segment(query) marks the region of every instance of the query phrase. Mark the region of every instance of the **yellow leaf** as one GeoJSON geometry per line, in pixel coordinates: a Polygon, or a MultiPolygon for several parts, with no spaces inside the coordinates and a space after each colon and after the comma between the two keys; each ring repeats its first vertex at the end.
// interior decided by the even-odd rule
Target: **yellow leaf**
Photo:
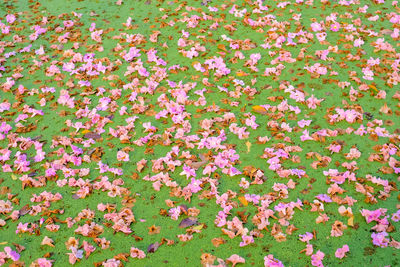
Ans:
{"type": "Polygon", "coordinates": [[[347,224],[350,226],[354,226],[354,216],[353,216],[349,218],[347,224]]]}
{"type": "Polygon", "coordinates": [[[252,107],[252,108],[254,112],[265,115],[266,113],[267,115],[267,111],[264,107],[257,105],[255,106],[252,107]]]}
{"type": "Polygon", "coordinates": [[[249,141],[245,141],[247,142],[245,143],[247,148],[247,153],[251,152],[250,151],[251,145],[252,145],[249,141]]]}
{"type": "Polygon", "coordinates": [[[244,206],[248,206],[248,202],[244,196],[239,196],[238,199],[244,206]]]}
{"type": "Polygon", "coordinates": [[[197,225],[193,227],[191,227],[195,230],[201,230],[203,228],[203,224],[199,224],[201,225],[197,225]]]}
{"type": "Polygon", "coordinates": [[[11,177],[13,180],[17,180],[18,179],[17,176],[16,176],[13,174],[11,174],[11,177]]]}

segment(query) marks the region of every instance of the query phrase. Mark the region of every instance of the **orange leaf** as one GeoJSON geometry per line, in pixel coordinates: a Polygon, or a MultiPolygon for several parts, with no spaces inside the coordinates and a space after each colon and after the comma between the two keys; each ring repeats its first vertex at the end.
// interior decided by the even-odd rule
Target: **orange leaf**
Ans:
{"type": "Polygon", "coordinates": [[[266,113],[267,115],[267,111],[264,107],[257,105],[255,106],[252,107],[252,108],[254,112],[265,115],[266,113]]]}
{"type": "Polygon", "coordinates": [[[348,223],[346,223],[350,226],[354,226],[354,216],[352,216],[348,219],[348,223]]]}
{"type": "Polygon", "coordinates": [[[377,92],[378,92],[378,89],[373,85],[369,85],[370,88],[377,92]]]}
{"type": "Polygon", "coordinates": [[[215,238],[211,240],[212,244],[216,247],[217,247],[227,242],[226,241],[226,240],[222,238],[215,238]]]}
{"type": "Polygon", "coordinates": [[[218,49],[225,51],[227,51],[227,50],[224,44],[219,44],[217,45],[218,49]]]}
{"type": "Polygon", "coordinates": [[[244,196],[239,196],[238,199],[244,206],[248,206],[248,202],[244,196]]]}
{"type": "Polygon", "coordinates": [[[246,73],[240,70],[241,71],[236,72],[236,75],[240,77],[246,76],[250,75],[246,73]]]}

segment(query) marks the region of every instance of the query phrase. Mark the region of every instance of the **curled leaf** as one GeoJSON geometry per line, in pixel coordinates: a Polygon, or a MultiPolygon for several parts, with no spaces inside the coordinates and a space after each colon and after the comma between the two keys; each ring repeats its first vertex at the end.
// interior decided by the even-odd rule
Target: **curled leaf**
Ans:
{"type": "Polygon", "coordinates": [[[253,106],[252,109],[254,112],[265,115],[266,113],[267,115],[267,111],[264,107],[257,105],[255,106],[253,106]]]}
{"type": "Polygon", "coordinates": [[[182,220],[179,225],[179,228],[185,228],[189,227],[198,223],[197,219],[187,218],[186,218],[182,220]]]}
{"type": "Polygon", "coordinates": [[[211,240],[212,244],[216,247],[218,247],[223,244],[226,243],[226,240],[222,238],[218,237],[220,238],[214,238],[211,240]]]}
{"type": "Polygon", "coordinates": [[[25,215],[30,212],[31,208],[27,203],[26,205],[22,207],[19,211],[19,215],[21,216],[25,215]]]}
{"type": "Polygon", "coordinates": [[[100,139],[101,137],[101,135],[97,133],[89,132],[90,133],[86,133],[84,136],[84,137],[89,139],[90,138],[96,140],[100,139]]]}
{"type": "Polygon", "coordinates": [[[42,242],[41,241],[41,245],[47,245],[53,247],[55,247],[53,243],[54,241],[50,238],[46,236],[45,236],[42,242]]]}
{"type": "Polygon", "coordinates": [[[157,242],[150,244],[147,249],[148,254],[149,253],[153,253],[159,248],[160,244],[157,242]]]}
{"type": "Polygon", "coordinates": [[[225,51],[227,51],[227,50],[224,44],[219,44],[217,45],[218,49],[225,51]]]}

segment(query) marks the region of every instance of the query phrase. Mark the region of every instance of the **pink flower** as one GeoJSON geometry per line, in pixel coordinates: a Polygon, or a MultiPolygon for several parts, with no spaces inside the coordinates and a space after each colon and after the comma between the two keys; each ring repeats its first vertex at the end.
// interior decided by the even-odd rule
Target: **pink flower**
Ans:
{"type": "Polygon", "coordinates": [[[11,14],[8,14],[6,17],[7,22],[10,24],[12,24],[16,19],[15,15],[11,14]]]}
{"type": "Polygon", "coordinates": [[[382,233],[372,233],[371,235],[372,241],[375,246],[378,246],[383,248],[388,246],[389,244],[389,240],[386,238],[384,237],[388,236],[388,233],[384,232],[380,232],[382,233]]]}
{"type": "Polygon", "coordinates": [[[332,24],[330,30],[335,32],[339,31],[340,27],[340,24],[337,22],[336,22],[332,24]]]}
{"type": "Polygon", "coordinates": [[[38,260],[37,258],[37,263],[39,266],[40,267],[51,267],[52,265],[52,261],[48,260],[45,258],[39,258],[38,260]]]}
{"type": "Polygon", "coordinates": [[[246,246],[252,243],[254,243],[254,238],[252,236],[244,235],[243,234],[242,239],[244,241],[240,242],[239,246],[241,247],[246,246]]]}
{"type": "Polygon", "coordinates": [[[355,40],[354,43],[354,47],[361,47],[364,43],[364,41],[360,38],[359,38],[355,40]]]}
{"type": "Polygon", "coordinates": [[[7,246],[7,247],[4,248],[4,250],[9,258],[10,258],[14,261],[18,261],[20,257],[20,256],[17,252],[12,250],[11,248],[7,246]]]}
{"type": "Polygon", "coordinates": [[[264,266],[267,267],[284,267],[283,263],[277,259],[271,254],[268,254],[270,255],[264,257],[264,266]]]}
{"type": "Polygon", "coordinates": [[[318,249],[317,253],[312,255],[311,258],[312,262],[310,263],[314,266],[322,266],[322,261],[324,258],[325,254],[319,250],[318,249]]]}
{"type": "Polygon", "coordinates": [[[336,257],[341,259],[345,257],[346,252],[349,252],[349,247],[347,244],[345,245],[341,248],[338,248],[335,253],[335,255],[336,257]]]}
{"type": "Polygon", "coordinates": [[[300,241],[305,242],[309,243],[308,242],[312,239],[313,239],[313,234],[308,232],[307,232],[303,235],[299,235],[300,239],[300,241]]]}
{"type": "Polygon", "coordinates": [[[75,263],[78,259],[82,259],[83,257],[83,250],[76,250],[78,249],[74,247],[70,247],[71,251],[71,253],[67,253],[69,256],[69,263],[71,264],[75,264],[75,263]]]}
{"type": "Polygon", "coordinates": [[[120,161],[125,161],[125,162],[129,161],[129,154],[126,153],[122,151],[118,151],[117,154],[117,160],[120,161]]]}
{"type": "Polygon", "coordinates": [[[131,247],[130,251],[130,255],[132,258],[136,258],[141,259],[145,257],[146,256],[144,252],[141,250],[137,248],[133,247],[131,247]]]}
{"type": "Polygon", "coordinates": [[[328,147],[326,147],[330,152],[331,150],[331,154],[335,152],[336,153],[340,152],[341,148],[341,145],[337,144],[338,145],[332,144],[328,147]]]}
{"type": "Polygon", "coordinates": [[[225,260],[232,263],[232,267],[233,267],[238,263],[245,263],[245,259],[236,254],[231,255],[229,258],[228,258],[225,260]]]}
{"type": "Polygon", "coordinates": [[[321,25],[319,23],[315,22],[310,25],[312,29],[314,32],[319,31],[323,30],[322,29],[321,25]]]}
{"type": "Polygon", "coordinates": [[[186,175],[187,180],[190,176],[196,177],[196,173],[194,169],[185,164],[183,167],[183,171],[179,174],[182,175],[186,175]]]}

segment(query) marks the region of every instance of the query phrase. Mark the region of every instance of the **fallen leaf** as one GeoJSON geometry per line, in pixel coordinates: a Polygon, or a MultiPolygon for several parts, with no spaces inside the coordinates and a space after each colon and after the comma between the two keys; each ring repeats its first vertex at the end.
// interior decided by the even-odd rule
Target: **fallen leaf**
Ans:
{"type": "Polygon", "coordinates": [[[50,238],[46,236],[45,236],[42,242],[41,241],[41,245],[47,245],[53,247],[55,247],[53,243],[54,241],[50,238]]]}
{"type": "Polygon", "coordinates": [[[90,138],[96,140],[100,139],[101,137],[101,135],[97,133],[89,132],[87,133],[85,133],[84,137],[90,139],[90,138]]]}
{"type": "Polygon", "coordinates": [[[228,51],[227,50],[224,44],[219,44],[218,43],[217,48],[224,51],[228,51]]]}
{"type": "Polygon", "coordinates": [[[186,218],[182,220],[179,225],[179,228],[185,228],[189,227],[198,223],[197,219],[187,218],[186,218]]]}
{"type": "Polygon", "coordinates": [[[248,206],[248,202],[244,196],[239,196],[238,199],[244,206],[248,206]]]}
{"type": "Polygon", "coordinates": [[[370,84],[369,86],[368,84],[369,88],[370,88],[377,92],[378,92],[378,90],[374,85],[370,84]]]}
{"type": "Polygon", "coordinates": [[[250,151],[251,145],[252,145],[249,141],[245,141],[247,142],[245,143],[247,148],[247,153],[251,152],[250,151]]]}
{"type": "Polygon", "coordinates": [[[148,227],[149,231],[148,234],[150,235],[159,234],[160,232],[161,227],[159,226],[152,225],[151,227],[148,227]]]}
{"type": "Polygon", "coordinates": [[[253,105],[252,109],[254,112],[265,115],[267,114],[267,110],[263,107],[258,105],[254,106],[253,105]]]}
{"type": "Polygon", "coordinates": [[[200,224],[196,226],[191,227],[193,228],[192,229],[196,230],[200,230],[203,229],[204,225],[205,224],[200,224]]]}
{"type": "Polygon", "coordinates": [[[245,72],[241,70],[239,71],[238,72],[237,70],[236,75],[240,77],[246,76],[250,75],[245,72]]]}
{"type": "Polygon", "coordinates": [[[19,215],[21,216],[25,215],[30,212],[31,208],[27,203],[26,205],[22,207],[19,211],[19,215]]]}
{"type": "Polygon", "coordinates": [[[214,246],[217,247],[218,247],[223,244],[226,243],[226,240],[222,238],[213,238],[211,241],[214,246]]]}
{"type": "Polygon", "coordinates": [[[149,253],[153,253],[159,248],[160,244],[157,242],[150,244],[147,249],[148,254],[149,253]]]}

